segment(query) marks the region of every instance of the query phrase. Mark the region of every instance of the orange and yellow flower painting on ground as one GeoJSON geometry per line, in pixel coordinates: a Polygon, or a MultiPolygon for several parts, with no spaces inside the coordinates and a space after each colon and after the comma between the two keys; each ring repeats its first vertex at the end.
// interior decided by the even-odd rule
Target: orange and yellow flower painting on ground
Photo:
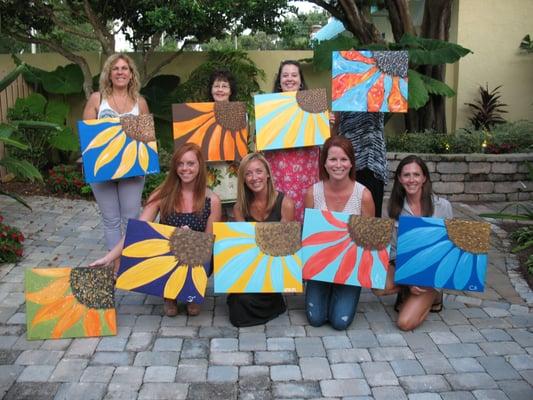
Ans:
{"type": "Polygon", "coordinates": [[[300,251],[301,244],[300,223],[296,222],[285,223],[277,222],[229,222],[229,223],[214,223],[215,244],[214,249],[214,279],[215,293],[269,293],[302,292],[302,277],[300,251]]]}
{"type": "Polygon", "coordinates": [[[205,159],[210,161],[239,160],[248,153],[247,143],[248,139],[248,133],[245,102],[208,102],[204,103],[193,103],[173,104],[172,108],[173,120],[173,132],[175,149],[187,142],[196,143],[202,150],[205,159]]]}
{"type": "Polygon", "coordinates": [[[135,116],[124,116],[120,118],[107,118],[91,120],[78,121],[78,126],[85,179],[87,183],[100,182],[136,176],[141,176],[160,172],[153,116],[149,114],[135,116]]]}
{"type": "Polygon", "coordinates": [[[44,339],[51,339],[116,335],[117,331],[114,303],[114,291],[113,272],[111,268],[83,268],[30,268],[25,270],[25,288],[27,331],[27,340],[44,339]]]}
{"type": "Polygon", "coordinates": [[[327,94],[325,89],[314,89],[301,91],[265,94],[254,96],[256,125],[256,138],[257,150],[270,150],[322,145],[330,135],[329,119],[327,94]]]}
{"type": "Polygon", "coordinates": [[[312,280],[370,288],[384,289],[389,262],[390,243],[394,224],[392,219],[364,217],[343,213],[312,209],[306,209],[305,213],[302,239],[303,279],[312,280]]]}
{"type": "Polygon", "coordinates": [[[408,106],[408,81],[407,77],[408,65],[408,51],[341,51],[332,53],[332,111],[387,112],[407,112],[408,106]]]}
{"type": "Polygon", "coordinates": [[[181,302],[203,303],[204,299],[208,276],[211,268],[211,258],[214,238],[212,234],[174,227],[166,225],[130,219],[128,223],[118,276],[115,288],[148,294],[171,299],[176,299],[181,302]]]}

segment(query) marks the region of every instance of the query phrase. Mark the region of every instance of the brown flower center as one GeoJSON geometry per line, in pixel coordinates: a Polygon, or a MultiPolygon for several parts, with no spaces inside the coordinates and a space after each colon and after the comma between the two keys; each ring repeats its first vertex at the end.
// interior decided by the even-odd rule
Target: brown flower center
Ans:
{"type": "Polygon", "coordinates": [[[202,232],[199,232],[188,229],[183,229],[177,228],[169,239],[170,243],[170,247],[179,263],[191,266],[195,266],[204,264],[210,261],[214,239],[214,235],[202,232]]]}
{"type": "Polygon", "coordinates": [[[120,122],[122,126],[124,133],[129,137],[135,140],[143,142],[148,142],[155,141],[155,128],[153,116],[152,114],[142,114],[137,116],[129,115],[124,116],[120,117],[120,122]]]}
{"type": "Polygon", "coordinates": [[[392,219],[367,217],[351,215],[348,222],[350,237],[357,246],[372,250],[375,249],[380,250],[386,247],[390,243],[394,222],[392,219]]]}
{"type": "Polygon", "coordinates": [[[216,120],[222,127],[231,131],[237,131],[242,129],[246,127],[246,105],[242,102],[215,102],[214,111],[216,120]]]}
{"type": "Polygon", "coordinates": [[[446,219],[445,224],[449,238],[456,246],[465,251],[472,253],[487,253],[489,249],[490,235],[490,224],[484,222],[468,221],[453,219],[446,219]]]}
{"type": "Polygon", "coordinates": [[[73,294],[78,302],[90,308],[97,309],[107,309],[114,308],[114,280],[112,267],[107,267],[103,268],[72,268],[70,275],[70,283],[73,294]]]}
{"type": "Polygon", "coordinates": [[[291,255],[297,252],[301,246],[301,234],[300,223],[296,222],[290,222],[286,223],[280,222],[266,222],[262,223],[256,223],[255,228],[256,242],[259,248],[263,253],[274,257],[291,255]]]}
{"type": "Polygon", "coordinates": [[[374,51],[373,56],[379,69],[383,72],[392,76],[398,76],[402,78],[406,78],[408,70],[408,51],[374,51]]]}
{"type": "Polygon", "coordinates": [[[325,89],[315,89],[311,90],[298,91],[296,94],[296,100],[300,108],[310,113],[318,113],[325,112],[328,106],[327,97],[325,89]]]}

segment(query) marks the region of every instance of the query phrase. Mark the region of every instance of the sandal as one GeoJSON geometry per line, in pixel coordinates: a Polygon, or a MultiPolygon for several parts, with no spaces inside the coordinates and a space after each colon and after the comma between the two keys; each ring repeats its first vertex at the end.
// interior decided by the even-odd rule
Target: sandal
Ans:
{"type": "Polygon", "coordinates": [[[197,316],[200,314],[201,308],[199,304],[193,303],[187,303],[186,307],[187,311],[187,314],[190,316],[197,316]]]}
{"type": "Polygon", "coordinates": [[[431,307],[430,312],[435,313],[442,311],[443,307],[443,293],[442,291],[437,295],[437,299],[434,302],[431,307]]]}
{"type": "Polygon", "coordinates": [[[173,317],[177,315],[178,313],[178,308],[175,300],[165,298],[163,307],[165,315],[168,317],[173,317]]]}

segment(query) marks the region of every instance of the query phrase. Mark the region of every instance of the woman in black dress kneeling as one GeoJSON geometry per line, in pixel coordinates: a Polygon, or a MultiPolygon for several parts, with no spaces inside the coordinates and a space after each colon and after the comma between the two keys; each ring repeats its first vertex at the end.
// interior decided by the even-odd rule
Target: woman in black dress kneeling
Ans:
{"type": "MultiPolygon", "coordinates": [[[[251,153],[244,157],[239,165],[238,176],[237,200],[234,209],[235,221],[266,222],[289,222],[294,220],[295,208],[293,200],[276,191],[272,182],[270,165],[260,153],[251,153]]],[[[286,305],[281,293],[246,293],[244,294],[229,294],[227,300],[230,321],[234,326],[241,327],[258,325],[268,322],[286,311],[286,305]]]]}

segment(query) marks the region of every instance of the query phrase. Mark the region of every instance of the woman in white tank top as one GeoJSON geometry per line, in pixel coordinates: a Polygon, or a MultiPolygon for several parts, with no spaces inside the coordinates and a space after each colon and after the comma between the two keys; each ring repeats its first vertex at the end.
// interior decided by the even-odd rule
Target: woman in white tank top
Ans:
{"type": "MultiPolygon", "coordinates": [[[[339,136],[334,136],[325,141],[320,157],[319,171],[321,180],[307,190],[304,201],[305,207],[373,217],[375,213],[374,204],[370,191],[355,180],[355,158],[351,144],[346,138],[339,136]]],[[[354,318],[360,294],[361,288],[356,286],[345,285],[316,281],[306,281],[306,313],[309,323],[313,326],[320,326],[329,321],[332,327],[339,330],[345,329],[350,325],[354,318]]]]}

